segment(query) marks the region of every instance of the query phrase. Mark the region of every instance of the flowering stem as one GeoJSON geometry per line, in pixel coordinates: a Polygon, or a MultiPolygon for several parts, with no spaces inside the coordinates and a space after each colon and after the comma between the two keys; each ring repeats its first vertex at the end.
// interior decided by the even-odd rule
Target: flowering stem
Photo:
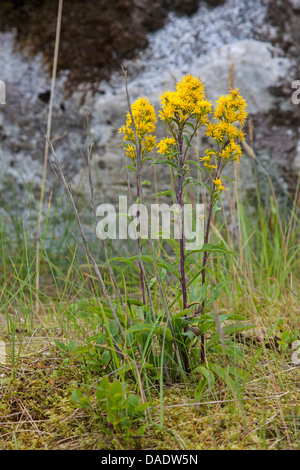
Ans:
{"type": "MultiPolygon", "coordinates": [[[[213,186],[212,186],[209,206],[209,210],[206,229],[204,243],[207,244],[209,239],[209,234],[211,222],[212,215],[212,211],[214,204],[214,198],[216,187],[216,185],[213,181],[213,186]]],[[[203,255],[202,268],[202,286],[205,285],[206,273],[206,265],[208,256],[208,252],[206,250],[203,255]]],[[[205,343],[205,335],[203,332],[201,335],[201,362],[204,363],[206,358],[205,343]]],[[[200,307],[197,311],[195,315],[202,315],[204,311],[205,303],[205,298],[200,307]]],[[[221,162],[220,158],[218,164],[216,171],[216,179],[218,178],[221,172],[220,170],[221,162]]]]}
{"type": "MultiPolygon", "coordinates": [[[[161,281],[161,279],[157,267],[153,244],[151,236],[150,228],[148,223],[148,237],[149,247],[151,252],[155,274],[158,285],[162,299],[167,319],[167,323],[170,329],[173,338],[176,357],[179,365],[180,369],[183,370],[180,354],[179,348],[176,339],[175,332],[173,326],[170,312],[168,306],[166,298],[161,281]]],[[[124,74],[125,78],[125,84],[126,94],[129,111],[131,117],[132,125],[134,132],[135,140],[136,144],[136,148],[139,148],[139,144],[138,139],[137,132],[132,112],[128,90],[127,83],[127,72],[123,69],[124,74]]],[[[141,184],[140,171],[140,153],[138,150],[137,155],[137,187],[139,188],[140,194],[141,203],[144,203],[143,197],[143,193],[141,184]]]]}
{"type": "MultiPolygon", "coordinates": [[[[180,267],[182,292],[183,306],[184,311],[187,307],[187,289],[186,284],[185,263],[184,240],[184,223],[182,207],[182,203],[183,183],[184,180],[183,167],[185,157],[183,154],[183,150],[182,133],[180,130],[178,133],[177,139],[179,146],[179,170],[178,187],[176,195],[177,202],[179,205],[181,210],[180,217],[180,226],[181,230],[180,237],[180,267]]],[[[184,350],[183,355],[185,370],[188,374],[190,371],[190,364],[188,355],[186,350],[184,350]]]]}
{"type": "Polygon", "coordinates": [[[182,208],[182,200],[183,184],[184,176],[182,172],[184,161],[184,157],[182,149],[182,133],[180,130],[178,133],[179,155],[179,169],[178,188],[176,196],[177,202],[179,204],[181,211],[181,224],[180,229],[181,227],[180,240],[180,264],[181,280],[183,303],[183,309],[187,309],[187,290],[186,285],[185,264],[184,241],[184,224],[182,208]]]}
{"type": "MultiPolygon", "coordinates": [[[[146,298],[145,294],[144,277],[142,268],[140,260],[139,262],[140,278],[142,294],[142,300],[144,305],[146,305],[146,298]]],[[[137,170],[136,174],[137,180],[137,195],[138,201],[140,198],[140,188],[139,173],[137,170]]],[[[138,237],[138,238],[138,249],[141,254],[140,237],[138,237]]],[[[137,217],[141,216],[140,215],[140,213],[138,210],[137,212],[137,217]]],[[[139,231],[140,227],[140,225],[137,226],[137,231],[139,231]]],[[[137,166],[139,164],[138,160],[137,162],[137,166]]]]}

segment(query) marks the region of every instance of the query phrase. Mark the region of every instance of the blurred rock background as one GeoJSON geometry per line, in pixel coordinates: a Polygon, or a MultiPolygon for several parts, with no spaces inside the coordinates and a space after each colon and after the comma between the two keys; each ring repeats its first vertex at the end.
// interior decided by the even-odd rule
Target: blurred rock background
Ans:
{"type": "MultiPolygon", "coordinates": [[[[252,146],[262,166],[245,156],[239,167],[243,191],[249,196],[255,193],[255,174],[260,178],[262,191],[265,177],[262,168],[269,172],[279,198],[286,204],[295,190],[300,168],[300,106],[292,103],[293,82],[300,78],[300,2],[296,0],[127,0],[64,0],[61,36],[51,135],[55,142],[55,149],[74,188],[80,193],[86,176],[80,148],[85,151],[88,113],[90,124],[90,140],[94,141],[92,165],[96,187],[97,203],[115,201],[121,192],[126,193],[125,175],[121,171],[123,160],[119,127],[123,124],[126,111],[126,99],[121,64],[128,70],[131,101],[140,96],[148,96],[158,110],[160,94],[171,87],[186,73],[192,73],[205,81],[208,99],[213,100],[228,90],[230,72],[234,83],[248,102],[249,119],[247,129],[247,140],[252,146]]],[[[39,200],[43,169],[44,153],[58,2],[52,0],[0,1],[0,79],[6,83],[6,105],[0,105],[0,203],[1,211],[26,209],[39,200]]],[[[48,170],[45,201],[56,183],[50,166],[48,170]]],[[[168,174],[157,171],[157,188],[162,191],[168,174]]],[[[206,143],[199,135],[196,159],[206,143]]],[[[60,195],[58,188],[54,193],[54,200],[60,195]]],[[[149,169],[145,168],[145,175],[149,180],[149,169]]],[[[159,135],[163,135],[164,129],[160,128],[159,135]]]]}

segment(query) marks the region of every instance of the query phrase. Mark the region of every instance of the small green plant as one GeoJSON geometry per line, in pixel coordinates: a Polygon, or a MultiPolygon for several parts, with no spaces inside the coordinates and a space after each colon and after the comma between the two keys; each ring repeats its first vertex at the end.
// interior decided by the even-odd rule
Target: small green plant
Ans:
{"type": "Polygon", "coordinates": [[[105,432],[110,434],[112,431],[118,435],[129,438],[130,437],[142,435],[145,429],[146,424],[142,423],[145,417],[145,413],[150,403],[141,403],[141,396],[130,393],[128,385],[115,378],[111,383],[107,377],[103,377],[97,387],[93,400],[88,396],[84,395],[79,388],[75,389],[72,394],[72,401],[87,410],[92,407],[92,401],[94,401],[96,407],[104,414],[103,418],[105,426],[104,427],[105,432]]]}
{"type": "Polygon", "coordinates": [[[288,350],[288,348],[292,346],[294,342],[298,340],[298,336],[296,331],[295,329],[291,331],[291,330],[286,328],[284,324],[284,320],[280,319],[277,323],[278,328],[280,332],[280,339],[278,339],[278,345],[279,351],[283,352],[288,350]]]}

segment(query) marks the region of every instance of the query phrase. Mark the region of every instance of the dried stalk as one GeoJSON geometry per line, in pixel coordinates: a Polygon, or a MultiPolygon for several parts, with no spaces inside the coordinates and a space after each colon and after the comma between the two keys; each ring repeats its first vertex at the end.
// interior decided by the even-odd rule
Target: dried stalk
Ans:
{"type": "MultiPolygon", "coordinates": [[[[113,306],[109,295],[106,288],[104,281],[100,272],[97,264],[90,250],[90,248],[84,232],[78,212],[73,196],[71,188],[66,181],[65,177],[53,147],[49,139],[48,138],[48,143],[52,153],[54,160],[49,159],[50,164],[55,174],[61,183],[70,200],[80,233],[84,249],[87,256],[94,269],[97,278],[99,282],[103,292],[108,305],[115,321],[118,326],[121,335],[124,341],[125,340],[125,336],[123,328],[121,324],[113,306]]],[[[118,345],[114,342],[115,346],[120,354],[120,349],[118,345]]]]}
{"type": "MultiPolygon", "coordinates": [[[[141,254],[140,245],[141,244],[137,243],[137,249],[139,260],[139,264],[145,283],[147,295],[149,302],[153,320],[155,321],[156,317],[153,304],[151,295],[148,283],[147,281],[145,269],[141,254]]],[[[132,205],[132,193],[130,185],[130,181],[126,159],[125,155],[123,155],[125,172],[126,176],[129,197],[130,201],[130,205],[132,205]]]]}
{"type": "MultiPolygon", "coordinates": [[[[88,173],[90,193],[90,202],[93,212],[94,216],[97,222],[96,210],[96,206],[94,192],[94,187],[91,169],[91,153],[92,147],[89,143],[89,122],[87,118],[87,146],[86,144],[87,152],[87,158],[86,161],[82,154],[82,156],[86,164],[88,169],[88,173]]],[[[115,291],[118,297],[126,318],[130,326],[132,326],[132,322],[129,315],[125,304],[114,275],[109,258],[105,241],[101,239],[101,241],[105,257],[106,263],[108,267],[109,273],[114,286],[115,291]]]]}
{"type": "Polygon", "coordinates": [[[36,312],[38,315],[39,309],[39,298],[38,294],[39,290],[39,278],[40,256],[40,235],[42,215],[46,179],[47,167],[48,156],[49,150],[48,140],[50,139],[53,107],[55,85],[57,70],[58,57],[60,37],[62,16],[63,0],[59,0],[57,18],[55,45],[53,62],[50,97],[47,126],[47,137],[45,147],[44,157],[43,176],[41,188],[40,204],[38,221],[37,228],[37,243],[36,266],[36,312]]]}

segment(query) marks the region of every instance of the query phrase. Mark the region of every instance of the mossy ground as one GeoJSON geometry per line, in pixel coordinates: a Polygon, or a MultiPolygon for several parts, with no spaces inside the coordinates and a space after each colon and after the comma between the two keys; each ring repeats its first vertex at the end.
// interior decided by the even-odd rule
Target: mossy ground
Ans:
{"type": "MultiPolygon", "coordinates": [[[[159,389],[153,388],[152,397],[151,419],[142,436],[134,436],[134,428],[131,437],[115,432],[107,423],[105,413],[94,405],[87,410],[78,407],[71,399],[72,391],[81,384],[94,382],[102,376],[100,371],[89,371],[82,363],[62,355],[54,343],[55,338],[63,341],[64,332],[58,327],[35,327],[31,325],[30,331],[5,334],[5,327],[2,331],[2,340],[6,341],[7,362],[0,364],[0,450],[66,449],[70,450],[115,449],[213,450],[264,449],[300,449],[300,400],[299,396],[300,368],[292,364],[290,350],[283,353],[257,345],[245,344],[244,349],[245,369],[249,371],[254,363],[244,390],[242,404],[229,393],[222,382],[217,383],[213,390],[202,397],[199,404],[194,396],[194,386],[187,383],[176,383],[165,385],[161,412],[159,389]],[[160,421],[163,415],[163,428],[160,421]]],[[[276,305],[275,311],[282,306],[276,305]]]]}

